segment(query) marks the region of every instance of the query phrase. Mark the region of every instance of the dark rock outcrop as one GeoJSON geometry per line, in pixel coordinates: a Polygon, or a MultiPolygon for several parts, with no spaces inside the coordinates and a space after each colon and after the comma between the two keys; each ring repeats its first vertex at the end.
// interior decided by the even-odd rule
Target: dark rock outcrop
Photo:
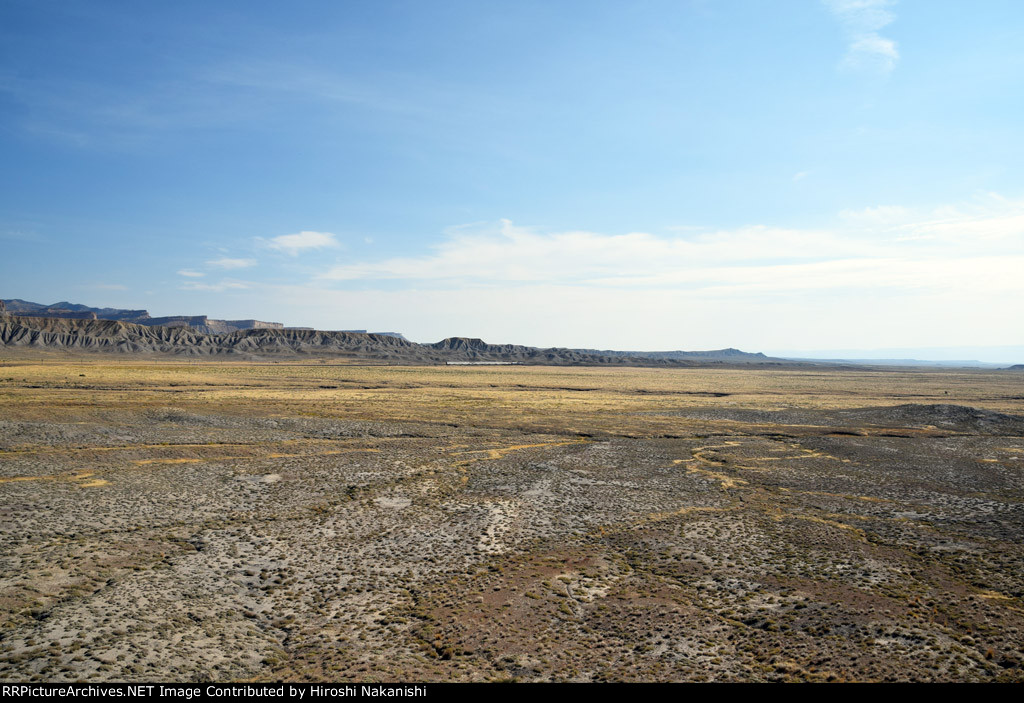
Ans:
{"type": "Polygon", "coordinates": [[[958,432],[1015,436],[1024,435],[1024,418],[1017,416],[966,406],[950,404],[904,404],[894,406],[843,411],[838,414],[850,421],[885,427],[896,427],[933,428],[958,432]]]}

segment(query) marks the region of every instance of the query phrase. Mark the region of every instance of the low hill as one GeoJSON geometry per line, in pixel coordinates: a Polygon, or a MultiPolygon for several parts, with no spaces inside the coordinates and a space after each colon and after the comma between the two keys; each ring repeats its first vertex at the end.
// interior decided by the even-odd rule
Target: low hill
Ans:
{"type": "Polygon", "coordinates": [[[668,360],[717,360],[737,362],[762,362],[774,360],[761,353],[751,353],[732,348],[727,349],[700,351],[625,351],[580,349],[579,352],[604,356],[668,360]]]}

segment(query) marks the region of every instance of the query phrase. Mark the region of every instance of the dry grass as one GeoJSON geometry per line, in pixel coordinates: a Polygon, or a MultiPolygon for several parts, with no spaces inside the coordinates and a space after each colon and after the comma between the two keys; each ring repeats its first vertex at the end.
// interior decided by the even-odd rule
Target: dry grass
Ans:
{"type": "Polygon", "coordinates": [[[989,372],[491,367],[366,367],[315,362],[253,364],[23,355],[0,366],[0,680],[316,679],[321,680],[1020,680],[1024,674],[1024,461],[1024,432],[990,431],[967,415],[946,426],[926,413],[899,418],[857,408],[946,403],[1020,414],[1024,409],[1020,376],[989,372]]]}
{"type": "Polygon", "coordinates": [[[955,403],[1004,412],[1020,410],[1024,396],[1019,377],[991,372],[828,370],[665,369],[565,367],[370,367],[319,363],[143,362],[88,358],[72,361],[7,361],[0,364],[0,408],[19,417],[52,418],[54,409],[176,406],[206,411],[267,415],[298,414],[349,419],[387,419],[421,422],[459,422],[516,428],[535,422],[567,432],[657,435],[686,423],[699,431],[699,422],[683,423],[673,414],[694,408],[775,410],[789,408],[831,409],[916,403],[955,403]]]}

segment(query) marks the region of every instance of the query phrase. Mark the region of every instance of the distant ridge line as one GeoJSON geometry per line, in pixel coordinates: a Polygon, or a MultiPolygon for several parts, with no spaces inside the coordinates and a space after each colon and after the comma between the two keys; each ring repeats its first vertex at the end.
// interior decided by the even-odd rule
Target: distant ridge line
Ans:
{"type": "MultiPolygon", "coordinates": [[[[789,362],[730,349],[717,356],[712,352],[693,352],[693,357],[645,356],[638,352],[601,353],[565,348],[538,348],[507,344],[490,344],[476,338],[452,337],[430,344],[419,344],[391,333],[333,332],[283,328],[259,328],[239,330],[224,334],[209,334],[187,326],[151,326],[115,320],[38,317],[8,312],[0,311],[0,348],[124,353],[129,354],[163,354],[194,357],[276,358],[315,355],[368,363],[393,364],[443,364],[454,361],[496,362],[551,365],[690,366],[737,364],[796,365],[789,362]]],[[[689,354],[684,351],[666,354],[689,354]]]]}
{"type": "Polygon", "coordinates": [[[223,334],[245,329],[284,329],[283,323],[261,321],[256,319],[226,320],[211,319],[204,315],[182,315],[159,317],[153,318],[146,309],[135,310],[110,308],[99,308],[63,301],[49,305],[45,305],[19,299],[0,300],[10,314],[45,318],[66,319],[93,319],[122,321],[147,326],[188,327],[200,332],[212,334],[223,334]]]}

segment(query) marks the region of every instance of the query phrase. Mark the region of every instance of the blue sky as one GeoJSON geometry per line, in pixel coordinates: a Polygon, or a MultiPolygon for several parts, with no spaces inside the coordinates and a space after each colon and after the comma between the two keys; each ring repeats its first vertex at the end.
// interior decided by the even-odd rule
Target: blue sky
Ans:
{"type": "Polygon", "coordinates": [[[424,2],[141,2],[2,0],[0,15],[0,297],[149,309],[151,313],[260,318],[322,328],[397,330],[420,342],[458,334],[521,344],[647,349],[740,347],[748,350],[1024,346],[1020,309],[1024,294],[1024,51],[1024,12],[1018,0],[783,0],[424,2]]]}

